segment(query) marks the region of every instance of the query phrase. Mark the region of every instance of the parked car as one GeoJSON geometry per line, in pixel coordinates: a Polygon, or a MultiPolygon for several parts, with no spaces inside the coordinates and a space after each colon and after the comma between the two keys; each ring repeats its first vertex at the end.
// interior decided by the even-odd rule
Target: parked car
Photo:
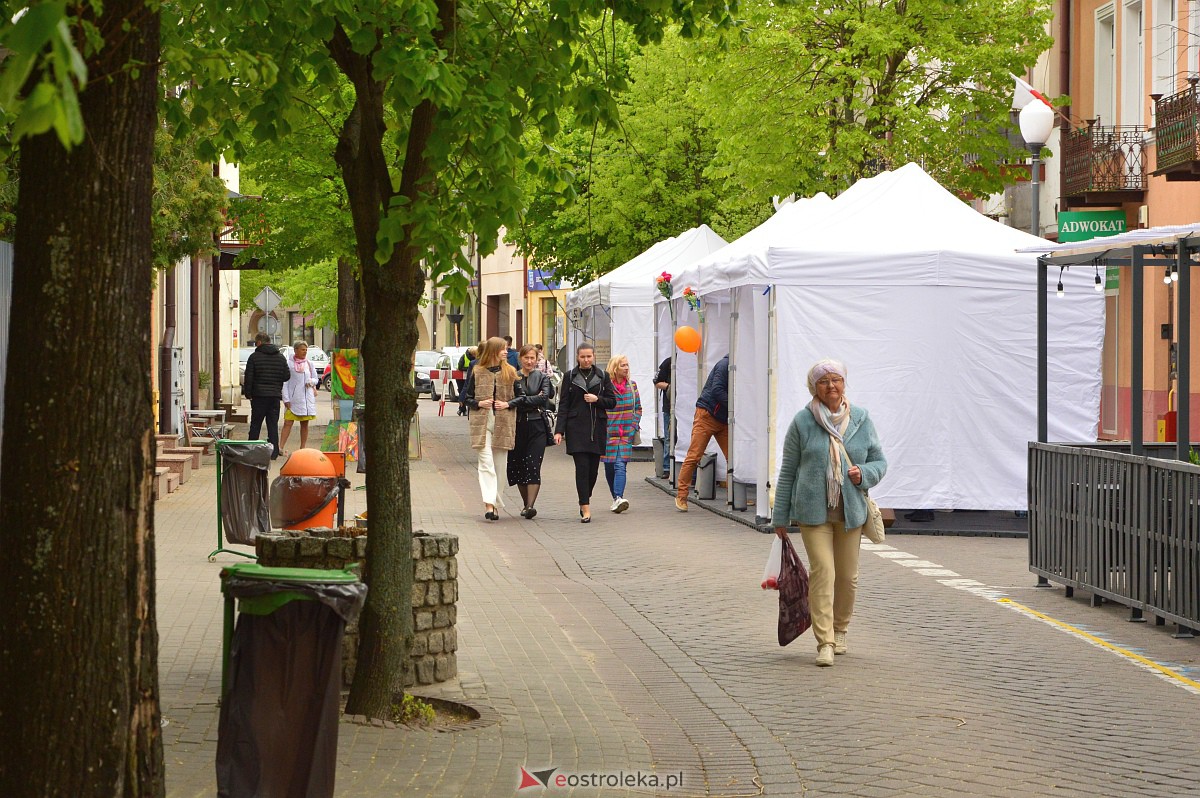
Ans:
{"type": "Polygon", "coordinates": [[[332,370],[332,359],[325,351],[318,347],[314,346],[310,346],[308,350],[308,358],[313,364],[318,377],[318,389],[329,389],[330,385],[332,370]]]}
{"type": "MultiPolygon", "coordinates": [[[[431,400],[440,401],[442,389],[441,370],[448,370],[452,373],[459,370],[463,354],[467,351],[468,347],[445,347],[442,352],[436,368],[438,372],[437,379],[433,380],[430,389],[431,400]]],[[[457,402],[461,388],[460,380],[450,378],[446,380],[447,392],[447,401],[457,402]]]]}
{"type": "Polygon", "coordinates": [[[430,371],[437,368],[440,360],[444,357],[441,352],[428,350],[418,350],[414,356],[414,384],[418,393],[427,393],[431,391],[430,371]]]}
{"type": "Polygon", "coordinates": [[[248,347],[238,347],[239,367],[239,374],[243,382],[249,356],[257,348],[253,346],[248,347]]]}

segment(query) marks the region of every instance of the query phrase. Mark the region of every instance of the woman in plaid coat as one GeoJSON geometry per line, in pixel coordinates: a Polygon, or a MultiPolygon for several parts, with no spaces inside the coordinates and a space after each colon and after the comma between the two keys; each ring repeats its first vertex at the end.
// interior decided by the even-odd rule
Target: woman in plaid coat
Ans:
{"type": "Polygon", "coordinates": [[[641,422],[642,406],[636,383],[629,378],[630,364],[626,355],[616,354],[610,360],[606,370],[612,382],[617,400],[616,406],[608,411],[607,443],[605,453],[601,459],[604,464],[606,477],[613,499],[612,512],[620,513],[628,509],[629,503],[623,496],[626,484],[626,473],[627,463],[631,458],[632,446],[641,422]]]}

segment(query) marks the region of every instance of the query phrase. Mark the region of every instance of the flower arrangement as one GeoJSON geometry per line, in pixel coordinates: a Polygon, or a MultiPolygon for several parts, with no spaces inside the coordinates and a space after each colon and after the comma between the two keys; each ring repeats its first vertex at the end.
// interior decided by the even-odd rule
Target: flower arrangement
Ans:
{"type": "Polygon", "coordinates": [[[663,297],[669,301],[672,297],[672,292],[671,283],[672,275],[665,271],[655,278],[655,284],[656,288],[663,297]]]}
{"type": "Polygon", "coordinates": [[[693,288],[689,286],[684,289],[682,294],[690,308],[698,314],[701,322],[704,322],[704,313],[702,309],[702,303],[700,298],[693,288]]]}

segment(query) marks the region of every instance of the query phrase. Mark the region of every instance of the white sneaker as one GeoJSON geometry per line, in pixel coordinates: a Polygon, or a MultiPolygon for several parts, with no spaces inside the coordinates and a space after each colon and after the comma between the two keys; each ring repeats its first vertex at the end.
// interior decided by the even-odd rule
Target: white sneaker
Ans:
{"type": "Polygon", "coordinates": [[[847,654],[847,631],[835,631],[834,638],[834,653],[838,655],[847,654]]]}
{"type": "Polygon", "coordinates": [[[834,664],[834,644],[825,644],[819,646],[815,664],[822,667],[828,667],[834,664]]]}
{"type": "Polygon", "coordinates": [[[629,508],[629,502],[622,497],[618,497],[614,503],[613,512],[617,513],[621,513],[629,508]]]}
{"type": "Polygon", "coordinates": [[[614,513],[619,512],[617,508],[618,508],[620,500],[619,498],[615,498],[609,510],[614,513]]]}

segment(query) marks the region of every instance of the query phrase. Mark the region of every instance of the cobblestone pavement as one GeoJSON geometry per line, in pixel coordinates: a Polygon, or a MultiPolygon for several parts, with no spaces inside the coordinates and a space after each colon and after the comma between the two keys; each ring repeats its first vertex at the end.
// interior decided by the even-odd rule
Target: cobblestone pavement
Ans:
{"type": "MultiPolygon", "coordinates": [[[[413,462],[414,525],[460,535],[459,678],[432,692],[491,710],[493,725],[446,733],[340,725],[338,796],[516,796],[521,766],[564,774],[682,774],[682,788],[526,789],[520,795],[1030,796],[1035,795],[1172,796],[1200,794],[1194,766],[1200,735],[1200,640],[1174,640],[1171,627],[1129,623],[1127,611],[1032,587],[1023,540],[892,536],[884,547],[863,546],[857,613],[849,635],[850,652],[829,669],[815,668],[811,632],[784,649],[774,642],[776,596],[758,585],[771,538],[707,512],[677,513],[669,497],[643,482],[649,463],[631,463],[628,513],[613,516],[602,474],[593,500],[593,523],[578,523],[570,461],[560,446],[548,451],[537,519],[519,518],[520,498],[510,489],[499,523],[484,521],[464,418],[436,416],[436,405],[422,401],[423,459],[413,462]]],[[[156,506],[161,674],[169,795],[213,796],[221,638],[220,566],[237,558],[205,559],[215,542],[215,481],[211,465],[156,506]]],[[[365,508],[365,493],[353,490],[347,504],[351,514],[365,508]]]]}

